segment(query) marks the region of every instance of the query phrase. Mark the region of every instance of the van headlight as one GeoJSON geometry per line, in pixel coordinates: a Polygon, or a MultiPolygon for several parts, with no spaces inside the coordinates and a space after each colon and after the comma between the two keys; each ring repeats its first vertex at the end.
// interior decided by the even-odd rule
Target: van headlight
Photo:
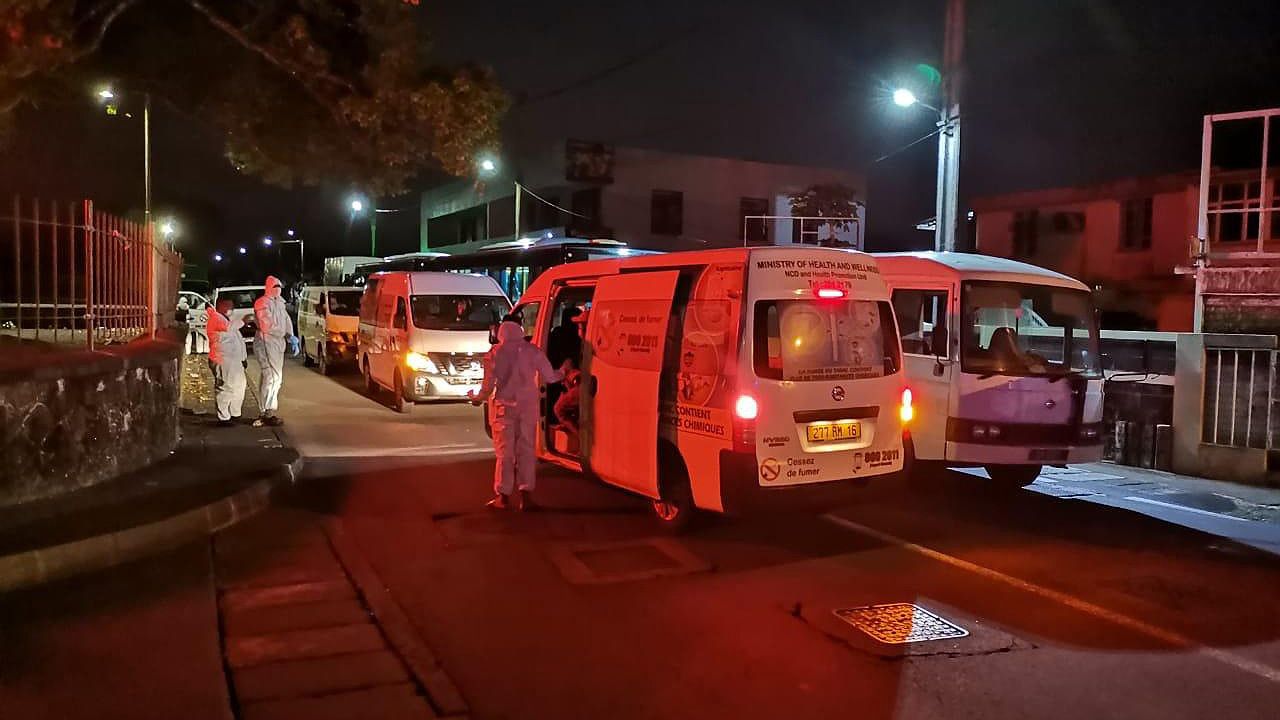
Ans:
{"type": "Polygon", "coordinates": [[[414,371],[430,373],[437,373],[438,369],[432,360],[425,355],[411,351],[406,353],[405,358],[405,364],[414,371]]]}

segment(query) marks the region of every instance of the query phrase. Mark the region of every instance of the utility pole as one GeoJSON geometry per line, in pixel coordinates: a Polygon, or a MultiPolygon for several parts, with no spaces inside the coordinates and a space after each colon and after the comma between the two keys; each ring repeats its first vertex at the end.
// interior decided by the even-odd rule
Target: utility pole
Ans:
{"type": "Polygon", "coordinates": [[[963,75],[964,25],[964,0],[947,0],[942,77],[943,100],[938,125],[940,129],[939,142],[936,205],[935,250],[951,252],[957,248],[955,238],[958,221],[958,197],[960,158],[960,95],[963,75]]]}
{"type": "Polygon", "coordinates": [[[150,116],[151,112],[151,97],[149,91],[144,96],[143,120],[144,128],[144,172],[145,176],[144,223],[149,233],[151,228],[152,208],[151,152],[150,116]]]}
{"type": "Polygon", "coordinates": [[[513,240],[519,240],[519,235],[521,204],[521,185],[517,180],[514,185],[515,195],[515,214],[514,223],[513,240]]]}

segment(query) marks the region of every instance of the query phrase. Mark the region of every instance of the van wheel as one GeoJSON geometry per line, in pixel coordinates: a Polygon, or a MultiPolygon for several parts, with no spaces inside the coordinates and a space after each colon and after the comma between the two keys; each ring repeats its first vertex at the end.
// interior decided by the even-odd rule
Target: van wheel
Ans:
{"type": "Polygon", "coordinates": [[[404,414],[409,413],[415,404],[405,396],[406,394],[401,373],[398,369],[394,374],[393,391],[394,395],[393,400],[393,408],[396,412],[404,414]]]}
{"type": "Polygon", "coordinates": [[[651,500],[651,506],[655,516],[666,533],[677,534],[687,531],[694,522],[697,512],[693,499],[687,471],[679,456],[660,458],[660,498],[651,500]]]}
{"type": "Polygon", "coordinates": [[[323,344],[323,343],[317,345],[317,358],[318,372],[323,375],[329,375],[331,370],[331,366],[327,359],[327,354],[323,344]]]}
{"type": "Polygon", "coordinates": [[[1042,469],[1042,465],[987,465],[985,468],[994,485],[1003,489],[1016,489],[1031,485],[1038,477],[1042,469]]]}
{"type": "Polygon", "coordinates": [[[312,367],[315,363],[311,356],[306,352],[304,343],[302,355],[303,355],[303,361],[304,367],[312,367]]]}
{"type": "Polygon", "coordinates": [[[365,394],[371,398],[377,398],[378,387],[371,374],[368,357],[366,356],[363,362],[362,369],[362,373],[363,377],[365,394]]]}

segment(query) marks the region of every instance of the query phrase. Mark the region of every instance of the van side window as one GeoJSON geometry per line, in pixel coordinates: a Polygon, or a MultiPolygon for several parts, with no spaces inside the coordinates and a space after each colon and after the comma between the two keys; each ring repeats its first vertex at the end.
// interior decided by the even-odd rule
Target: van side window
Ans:
{"type": "Polygon", "coordinates": [[[892,300],[899,327],[903,353],[922,355],[946,354],[947,340],[947,309],[948,293],[944,291],[901,289],[893,291],[892,300]]]}
{"type": "Polygon", "coordinates": [[[380,281],[375,279],[368,281],[360,302],[360,322],[370,324],[374,324],[376,319],[378,288],[380,281]]]}
{"type": "Polygon", "coordinates": [[[520,317],[525,337],[533,337],[536,329],[541,302],[530,302],[517,307],[512,313],[520,317]]]}
{"type": "Polygon", "coordinates": [[[393,321],[393,329],[407,329],[407,315],[405,303],[403,298],[397,298],[395,313],[393,321]]]}
{"type": "Polygon", "coordinates": [[[316,301],[314,310],[318,312],[323,312],[326,307],[327,295],[323,292],[319,294],[319,295],[316,301]]]}

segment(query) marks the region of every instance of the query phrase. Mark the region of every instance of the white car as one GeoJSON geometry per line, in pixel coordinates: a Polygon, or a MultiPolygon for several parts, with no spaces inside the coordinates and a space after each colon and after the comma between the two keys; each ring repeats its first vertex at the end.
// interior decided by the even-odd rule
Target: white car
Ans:
{"type": "MultiPolygon", "coordinates": [[[[217,288],[214,292],[213,300],[215,307],[220,300],[230,298],[234,306],[228,319],[233,320],[252,315],[254,303],[257,299],[265,294],[265,285],[252,285],[250,286],[232,286],[217,288]]],[[[254,329],[247,324],[240,330],[247,344],[253,344],[254,329]]]]}

